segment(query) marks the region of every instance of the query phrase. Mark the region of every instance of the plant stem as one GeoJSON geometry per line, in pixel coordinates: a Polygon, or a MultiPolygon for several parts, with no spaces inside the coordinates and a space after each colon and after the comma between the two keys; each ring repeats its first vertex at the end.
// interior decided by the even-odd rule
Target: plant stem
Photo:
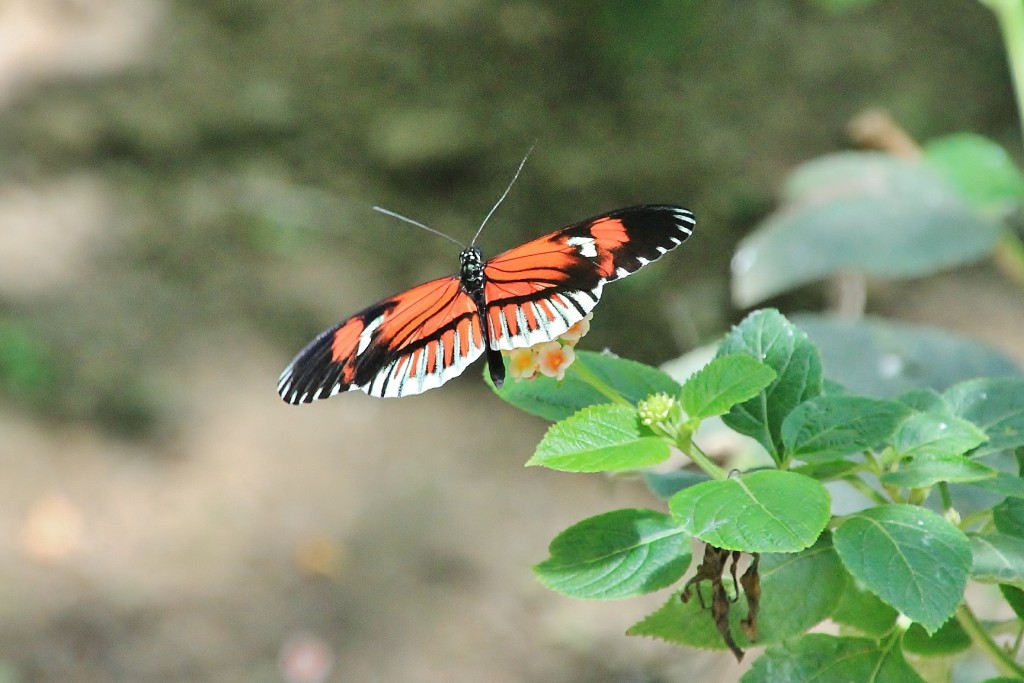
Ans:
{"type": "Polygon", "coordinates": [[[727,472],[716,464],[698,447],[690,440],[687,448],[682,451],[708,475],[717,480],[725,480],[728,476],[727,472]]]}
{"type": "Polygon", "coordinates": [[[976,646],[990,657],[997,668],[1004,675],[1016,678],[1024,678],[1024,668],[1014,660],[1012,656],[994,641],[968,605],[964,603],[958,608],[956,616],[960,624],[976,646]]]}
{"type": "Polygon", "coordinates": [[[1002,32],[1017,101],[1018,115],[1022,128],[1022,135],[1024,135],[1024,81],[1024,2],[1020,0],[981,0],[981,2],[990,8],[996,16],[1002,32]]]}
{"type": "Polygon", "coordinates": [[[888,505],[891,501],[887,499],[879,492],[873,488],[864,481],[855,475],[841,478],[845,482],[874,502],[880,505],[888,505]]]}
{"type": "Polygon", "coordinates": [[[617,392],[598,377],[588,368],[578,360],[570,365],[570,369],[582,380],[603,395],[608,398],[613,402],[619,405],[632,406],[629,402],[617,392]]]}

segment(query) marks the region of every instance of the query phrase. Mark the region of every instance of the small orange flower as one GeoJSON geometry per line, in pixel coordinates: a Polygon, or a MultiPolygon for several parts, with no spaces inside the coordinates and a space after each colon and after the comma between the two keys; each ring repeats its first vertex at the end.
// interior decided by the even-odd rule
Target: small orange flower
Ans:
{"type": "Polygon", "coordinates": [[[537,357],[532,348],[517,348],[507,352],[509,360],[509,374],[518,381],[532,379],[536,374],[538,367],[537,357]]]}
{"type": "Polygon", "coordinates": [[[588,313],[586,317],[574,324],[564,333],[558,339],[567,342],[570,346],[574,346],[582,337],[586,335],[590,328],[590,322],[593,317],[593,313],[588,313]]]}
{"type": "Polygon", "coordinates": [[[571,345],[562,346],[557,340],[535,345],[533,348],[537,356],[539,369],[542,374],[549,377],[553,377],[560,381],[564,379],[565,371],[574,360],[575,353],[571,345]]]}

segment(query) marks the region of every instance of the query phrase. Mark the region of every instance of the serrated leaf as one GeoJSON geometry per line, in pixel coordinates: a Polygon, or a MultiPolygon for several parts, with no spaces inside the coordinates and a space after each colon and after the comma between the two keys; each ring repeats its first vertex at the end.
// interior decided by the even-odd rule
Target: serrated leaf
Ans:
{"type": "Polygon", "coordinates": [[[958,133],[929,141],[925,146],[925,159],[929,165],[936,169],[970,201],[980,208],[998,207],[1018,203],[1024,199],[1024,178],[1007,152],[996,143],[982,136],[971,133],[958,133]]]}
{"type": "MultiPolygon", "coordinates": [[[[803,632],[824,620],[834,611],[848,578],[833,550],[829,537],[825,535],[812,547],[795,554],[763,554],[760,561],[761,593],[757,645],[778,642],[803,632]],[[792,596],[798,593],[801,597],[799,601],[793,601],[792,596]]],[[[683,603],[676,591],[663,606],[630,628],[626,634],[653,637],[670,642],[705,649],[727,649],[715,625],[709,607],[702,609],[700,597],[694,595],[689,602],[683,603]]],[[[747,616],[747,604],[740,590],[740,598],[731,604],[729,619],[732,633],[740,647],[755,645],[744,634],[739,622],[747,616]]],[[[711,606],[711,594],[706,581],[700,587],[704,605],[711,606]]],[[[727,576],[724,580],[729,596],[736,595],[735,586],[727,576]]]]}
{"type": "Polygon", "coordinates": [[[587,407],[576,414],[551,426],[526,465],[538,465],[561,471],[576,472],[597,472],[644,468],[664,461],[670,454],[669,446],[662,438],[651,435],[642,428],[634,408],[627,406],[606,404],[587,407]]]}
{"type": "Polygon", "coordinates": [[[794,552],[808,547],[817,539],[829,520],[830,496],[819,482],[799,474],[775,470],[762,470],[739,475],[726,480],[711,481],[685,489],[671,498],[669,504],[673,517],[683,530],[707,543],[720,548],[748,552],[794,552]]]}
{"type": "Polygon", "coordinates": [[[987,435],[988,441],[971,453],[974,458],[1002,450],[1024,446],[1024,378],[982,378],[957,384],[944,393],[944,398],[954,415],[971,422],[987,435]]]}
{"type": "Polygon", "coordinates": [[[1024,538],[1024,501],[1019,498],[1009,497],[993,508],[993,521],[997,531],[1003,534],[1020,538],[1024,538]]]}
{"type": "Polygon", "coordinates": [[[924,683],[923,679],[906,663],[899,648],[883,649],[877,641],[864,638],[836,637],[823,634],[810,634],[768,648],[741,679],[741,683],[768,683],[812,681],[819,683],[924,683]]]}
{"type": "Polygon", "coordinates": [[[822,393],[821,361],[817,350],[804,334],[775,309],[764,309],[750,314],[734,328],[719,348],[719,356],[746,354],[772,368],[776,372],[777,378],[753,398],[734,407],[721,417],[727,426],[758,441],[778,463],[782,450],[781,427],[784,419],[797,405],[822,393]]]}
{"type": "Polygon", "coordinates": [[[835,459],[872,449],[889,439],[898,425],[910,413],[910,409],[901,403],[858,396],[842,395],[838,396],[820,396],[798,405],[784,420],[781,431],[786,457],[794,457],[808,462],[835,459]]]}
{"type": "Polygon", "coordinates": [[[971,422],[943,413],[923,412],[911,416],[900,424],[892,439],[893,448],[900,454],[908,456],[958,456],[971,450],[987,440],[986,435],[971,422]]]}
{"type": "Polygon", "coordinates": [[[855,628],[867,635],[877,638],[889,632],[893,627],[898,616],[898,612],[871,593],[858,587],[854,581],[849,581],[846,588],[832,617],[835,622],[855,628]]]}
{"type": "Polygon", "coordinates": [[[1020,371],[1015,362],[1005,354],[982,342],[942,330],[872,318],[851,321],[810,314],[792,315],[793,322],[806,332],[819,349],[830,378],[840,382],[856,394],[884,398],[896,396],[917,387],[930,387],[941,391],[961,381],[978,377],[1018,375],[1020,371]]]}
{"type": "Polygon", "coordinates": [[[970,534],[970,543],[973,556],[972,579],[984,583],[996,583],[1024,589],[1024,539],[1002,534],[970,534]]]}
{"type": "Polygon", "coordinates": [[[961,601],[971,565],[971,546],[966,536],[951,523],[929,510],[909,505],[886,505],[867,509],[852,515],[843,521],[834,532],[834,543],[842,561],[852,575],[884,601],[933,633],[951,616],[961,601]]]}
{"type": "Polygon", "coordinates": [[[679,580],[691,562],[690,538],[682,532],[668,515],[650,510],[625,509],[602,514],[577,523],[556,536],[549,546],[550,558],[533,567],[538,580],[549,589],[572,597],[594,599],[617,599],[639,595],[661,589],[679,580]]]}
{"type": "Polygon", "coordinates": [[[933,486],[941,482],[957,482],[964,483],[996,478],[1000,474],[997,470],[959,455],[948,455],[922,455],[905,464],[901,465],[900,469],[883,474],[880,479],[883,484],[906,488],[924,488],[933,486]]]}
{"type": "Polygon", "coordinates": [[[797,167],[787,182],[787,202],[742,241],[732,260],[733,301],[742,309],[798,286],[842,272],[854,271],[885,278],[918,277],[989,255],[1003,234],[999,222],[971,206],[940,174],[926,166],[878,153],[843,153],[822,158],[797,167]]]}
{"type": "MultiPolygon", "coordinates": [[[[542,375],[526,381],[507,380],[495,393],[504,400],[524,411],[552,421],[563,419],[588,406],[609,403],[609,398],[584,381],[570,368],[562,382],[542,375]]],[[[577,350],[575,364],[580,364],[605,384],[615,390],[629,402],[635,404],[650,395],[663,392],[671,396],[678,396],[681,390],[680,384],[660,370],[637,362],[611,355],[577,350]]],[[[493,387],[485,367],[484,373],[486,381],[493,387]]]]}
{"type": "Polygon", "coordinates": [[[775,379],[776,374],[773,369],[747,355],[735,354],[716,358],[686,381],[682,388],[681,401],[683,408],[690,418],[702,419],[722,415],[735,405],[753,398],[775,379]]]}
{"type": "Polygon", "coordinates": [[[902,641],[904,650],[922,656],[944,656],[963,651],[971,646],[971,639],[956,619],[949,619],[935,634],[929,635],[919,624],[912,624],[905,634],[902,641]]]}

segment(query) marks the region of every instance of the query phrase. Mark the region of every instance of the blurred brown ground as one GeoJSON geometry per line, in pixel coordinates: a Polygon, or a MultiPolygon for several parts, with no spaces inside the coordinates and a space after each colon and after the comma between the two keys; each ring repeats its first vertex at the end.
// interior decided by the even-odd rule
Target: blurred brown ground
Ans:
{"type": "MultiPolygon", "coordinates": [[[[594,604],[569,600],[541,589],[529,572],[554,534],[581,518],[618,507],[658,505],[637,483],[522,468],[545,426],[492,399],[473,370],[451,387],[408,400],[378,401],[356,394],[298,409],[283,405],[272,391],[278,374],[303,336],[290,322],[314,330],[399,286],[449,270],[440,241],[371,219],[365,208],[393,196],[396,211],[426,204],[416,218],[465,236],[532,138],[530,122],[500,132],[505,143],[483,179],[450,165],[451,185],[469,184],[465,197],[422,169],[481,154],[478,141],[440,152],[401,126],[441,111],[442,125],[459,132],[441,105],[401,109],[401,90],[382,83],[382,110],[356,122],[323,124],[324,166],[370,148],[377,157],[345,166],[321,198],[308,156],[300,172],[255,142],[297,124],[241,122],[238,134],[199,132],[195,156],[176,157],[178,118],[161,119],[161,102],[220,111],[177,94],[140,103],[138,130],[122,139],[99,125],[112,106],[121,123],[132,117],[131,83],[166,73],[159,52],[212,42],[237,72],[202,71],[215,87],[246,71],[227,30],[276,11],[272,2],[209,4],[222,26],[203,25],[196,4],[137,0],[6,1],[0,7],[0,114],[13,124],[0,131],[10,154],[0,167],[0,304],[51,333],[77,377],[41,408],[7,395],[0,402],[0,681],[317,681],[395,681],[584,682],[733,681],[742,670],[728,655],[694,652],[622,635],[626,628],[665,598],[594,604]],[[351,232],[325,246],[280,247],[292,233],[272,231],[293,217],[288,202],[328,213],[351,232]],[[122,433],[103,422],[103,398],[140,375],[138,393],[150,406],[143,435],[122,433]],[[286,206],[270,209],[271,249],[250,234],[238,242],[228,224],[247,222],[220,209],[278,198],[286,206]],[[383,231],[407,254],[380,267],[367,261],[383,231]],[[252,162],[215,165],[220,145],[254,150],[252,162]],[[173,178],[183,190],[163,197],[134,174],[173,178]],[[454,214],[467,222],[456,229],[433,219],[454,214]],[[109,105],[122,86],[130,104],[109,105]]],[[[730,64],[717,76],[722,93],[700,136],[693,128],[672,144],[692,145],[699,165],[718,157],[722,166],[704,180],[680,173],[679,188],[696,188],[702,234],[674,258],[674,277],[651,311],[687,310],[696,323],[658,328],[674,342],[643,352],[663,359],[716,332],[730,315],[723,302],[730,242],[768,202],[779,172],[840,142],[827,139],[858,101],[892,103],[868,87],[823,123],[829,92],[761,93],[744,102],[742,86],[728,81],[730,64]],[[752,126],[762,115],[780,143],[773,149],[752,126]],[[681,278],[698,264],[705,281],[682,288],[681,278]],[[787,103],[784,117],[771,113],[772,100],[787,103]]],[[[579,112],[543,131],[533,178],[517,191],[528,194],[564,166],[568,181],[495,222],[507,225],[556,205],[560,212],[524,237],[648,191],[619,184],[673,129],[622,133],[640,161],[619,159],[616,145],[574,128],[579,112]],[[577,134],[589,142],[577,158],[563,138],[577,134]]],[[[1020,294],[985,264],[918,282],[887,286],[875,292],[878,309],[908,321],[934,323],[985,339],[1024,362],[1024,307],[1020,294]]],[[[490,5],[427,3],[411,8],[387,46],[475,26],[490,5]]],[[[499,11],[506,41],[554,41],[563,16],[522,2],[499,11]]],[[[886,32],[868,33],[881,72],[900,58],[895,36],[925,5],[911,3],[886,32]]],[[[372,44],[382,23],[342,4],[354,17],[323,32],[344,43],[372,44]]],[[[962,117],[1010,136],[1004,102],[959,102],[962,117]]],[[[814,59],[834,58],[827,26],[805,38],[814,54],[794,51],[786,68],[811,70],[814,59]]],[[[310,2],[308,24],[295,25],[295,50],[333,52],[302,35],[326,10],[310,2]]],[[[807,19],[805,3],[757,3],[763,16],[807,19]]],[[[696,35],[721,44],[722,61],[740,58],[744,35],[696,35]]],[[[895,103],[907,118],[944,100],[924,86],[919,101],[895,103]]],[[[252,106],[274,108],[276,86],[268,81],[252,106]]],[[[518,239],[492,224],[490,245],[518,239]]],[[[940,118],[926,123],[941,132],[962,122],[940,118]]],[[[779,18],[761,27],[792,38],[779,18]]],[[[326,100],[371,96],[337,89],[326,100]]],[[[632,307],[625,292],[609,309],[632,307]]],[[[745,39],[763,47],[768,38],[747,33],[745,39]]],[[[958,43],[940,34],[934,45],[958,43]]]]}

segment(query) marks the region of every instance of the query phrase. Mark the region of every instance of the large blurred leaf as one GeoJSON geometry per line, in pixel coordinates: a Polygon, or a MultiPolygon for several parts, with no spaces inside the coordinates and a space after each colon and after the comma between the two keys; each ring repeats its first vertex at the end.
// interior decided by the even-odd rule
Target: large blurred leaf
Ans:
{"type": "Polygon", "coordinates": [[[1004,148],[985,137],[971,133],[960,133],[932,140],[925,145],[926,161],[941,173],[968,199],[980,207],[995,207],[1024,201],[1024,177],[1004,148]]]}
{"type": "Polygon", "coordinates": [[[793,316],[794,323],[808,335],[820,351],[826,376],[842,384],[855,393],[879,397],[894,397],[916,387],[930,387],[941,391],[961,381],[982,376],[1019,376],[1022,372],[1010,359],[983,343],[939,330],[873,319],[848,321],[808,314],[793,316]]]}
{"type": "Polygon", "coordinates": [[[936,169],[877,153],[842,153],[821,158],[798,167],[787,180],[782,208],[765,221],[741,243],[733,259],[733,299],[738,306],[748,307],[787,290],[846,270],[887,278],[906,278],[926,275],[948,267],[971,262],[989,254],[1003,233],[998,221],[975,210],[936,169]]]}

